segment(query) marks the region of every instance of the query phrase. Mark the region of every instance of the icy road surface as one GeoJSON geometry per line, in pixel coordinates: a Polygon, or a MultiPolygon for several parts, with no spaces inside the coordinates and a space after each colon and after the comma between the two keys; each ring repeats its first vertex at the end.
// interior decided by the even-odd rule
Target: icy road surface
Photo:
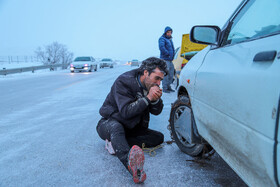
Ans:
{"type": "MultiPolygon", "coordinates": [[[[132,178],[128,172],[115,156],[109,155],[104,148],[104,143],[97,134],[95,128],[100,116],[98,112],[114,80],[122,73],[132,68],[128,66],[118,66],[112,69],[100,69],[96,72],[88,73],[78,73],[72,74],[68,71],[60,71],[41,74],[31,74],[24,76],[0,77],[0,91],[1,95],[0,106],[0,186],[119,186],[139,186],[134,184],[132,178]]],[[[145,165],[145,170],[147,174],[147,180],[141,186],[245,186],[245,184],[221,158],[216,152],[211,161],[206,161],[202,164],[186,161],[193,159],[180,151],[175,143],[158,150],[154,158],[145,153],[146,160],[145,165]]],[[[167,141],[171,139],[167,127],[171,104],[176,98],[176,93],[163,94],[164,108],[160,116],[151,116],[150,128],[163,132],[167,141]]]]}

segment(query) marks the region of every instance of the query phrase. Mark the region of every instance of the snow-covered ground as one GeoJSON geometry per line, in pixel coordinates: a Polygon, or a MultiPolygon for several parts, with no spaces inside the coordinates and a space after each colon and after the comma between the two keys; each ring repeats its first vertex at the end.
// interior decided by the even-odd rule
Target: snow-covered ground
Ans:
{"type": "MultiPolygon", "coordinates": [[[[104,186],[136,186],[128,172],[119,161],[116,156],[109,155],[104,148],[104,141],[100,139],[95,129],[100,116],[98,111],[117,76],[132,68],[128,66],[121,66],[111,69],[100,69],[96,72],[88,73],[77,73],[71,74],[68,70],[51,72],[28,74],[24,76],[7,76],[0,79],[0,90],[1,94],[0,117],[0,186],[104,186]]],[[[147,180],[140,186],[246,186],[243,182],[221,158],[218,154],[214,155],[210,161],[205,161],[201,164],[189,161],[191,157],[181,152],[175,144],[165,146],[157,152],[156,156],[152,157],[145,153],[146,162],[144,167],[147,174],[147,180]]],[[[158,116],[151,116],[150,128],[161,131],[165,136],[165,140],[170,140],[170,135],[167,129],[168,121],[171,105],[176,99],[176,93],[164,94],[162,98],[165,106],[162,113],[158,116]]]]}

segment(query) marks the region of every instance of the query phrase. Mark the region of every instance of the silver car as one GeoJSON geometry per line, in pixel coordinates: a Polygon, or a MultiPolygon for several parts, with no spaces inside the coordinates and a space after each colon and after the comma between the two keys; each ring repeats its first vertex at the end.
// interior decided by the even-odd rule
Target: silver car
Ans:
{"type": "Polygon", "coordinates": [[[100,64],[100,68],[108,67],[113,68],[114,66],[113,60],[109,58],[105,58],[101,60],[100,64]]]}
{"type": "Polygon", "coordinates": [[[73,73],[76,71],[80,71],[79,72],[85,71],[90,72],[94,70],[95,71],[97,71],[97,63],[93,57],[89,56],[82,56],[80,57],[76,57],[74,61],[70,64],[70,72],[73,73]]]}
{"type": "Polygon", "coordinates": [[[135,66],[139,67],[140,63],[137,59],[133,59],[131,62],[131,66],[135,66]]]}

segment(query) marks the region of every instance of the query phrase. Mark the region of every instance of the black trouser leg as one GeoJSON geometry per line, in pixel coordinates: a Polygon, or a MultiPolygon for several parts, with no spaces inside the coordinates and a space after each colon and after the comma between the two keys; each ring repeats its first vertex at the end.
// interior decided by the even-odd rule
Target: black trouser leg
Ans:
{"type": "Polygon", "coordinates": [[[108,139],[112,143],[112,147],[113,147],[116,153],[116,155],[119,159],[124,165],[127,169],[127,161],[128,155],[130,148],[129,144],[127,142],[125,135],[125,131],[123,125],[118,122],[118,121],[111,119],[105,120],[107,119],[102,118],[98,123],[97,127],[97,131],[100,137],[104,140],[108,139]]]}
{"type": "Polygon", "coordinates": [[[149,129],[139,128],[141,129],[133,130],[127,130],[126,132],[126,136],[128,144],[132,147],[133,145],[137,145],[142,148],[142,144],[145,143],[145,147],[154,147],[163,143],[164,141],[164,135],[161,133],[157,131],[149,129]]]}

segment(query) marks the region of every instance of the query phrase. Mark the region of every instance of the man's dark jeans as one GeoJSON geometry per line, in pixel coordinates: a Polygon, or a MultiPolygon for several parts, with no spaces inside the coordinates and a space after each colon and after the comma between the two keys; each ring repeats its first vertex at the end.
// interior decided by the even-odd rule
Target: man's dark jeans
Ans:
{"type": "Polygon", "coordinates": [[[133,145],[137,145],[142,148],[142,143],[145,143],[145,147],[154,147],[164,142],[164,135],[160,132],[149,129],[146,129],[141,127],[137,127],[133,129],[129,129],[125,128],[122,124],[117,121],[113,119],[108,119],[102,118],[98,123],[97,127],[96,128],[99,135],[103,140],[107,140],[111,141],[113,147],[116,153],[116,155],[119,159],[124,165],[127,169],[127,162],[128,154],[130,149],[133,145]]]}

